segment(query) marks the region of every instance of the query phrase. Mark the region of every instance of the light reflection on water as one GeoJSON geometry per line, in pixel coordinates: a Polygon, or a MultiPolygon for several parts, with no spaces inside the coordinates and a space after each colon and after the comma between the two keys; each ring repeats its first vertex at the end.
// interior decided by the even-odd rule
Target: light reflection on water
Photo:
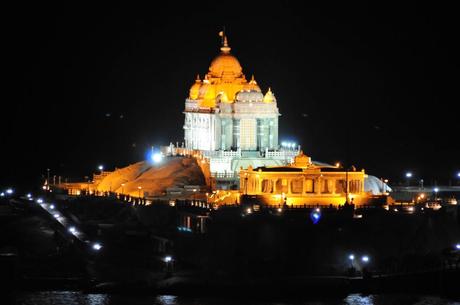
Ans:
{"type": "Polygon", "coordinates": [[[272,301],[255,301],[251,299],[200,298],[179,297],[168,295],[155,296],[153,295],[121,295],[99,294],[86,294],[81,292],[67,291],[47,291],[45,292],[25,292],[18,294],[15,304],[22,305],[37,305],[41,304],[64,305],[232,305],[236,304],[243,305],[400,305],[460,305],[460,302],[449,300],[434,296],[425,296],[394,294],[369,295],[357,294],[352,294],[343,299],[306,301],[295,301],[295,300],[271,302],[272,301]]]}

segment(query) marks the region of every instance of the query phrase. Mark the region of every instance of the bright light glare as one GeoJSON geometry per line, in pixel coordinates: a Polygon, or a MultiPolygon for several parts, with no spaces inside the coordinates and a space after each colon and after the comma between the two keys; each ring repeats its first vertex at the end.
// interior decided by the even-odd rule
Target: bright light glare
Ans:
{"type": "Polygon", "coordinates": [[[52,203],[49,207],[51,209],[55,209],[55,207],[52,203]]]}
{"type": "Polygon", "coordinates": [[[99,164],[98,169],[102,171],[104,167],[102,166],[104,165],[100,165],[99,164]]]}
{"type": "Polygon", "coordinates": [[[458,172],[457,174],[457,178],[458,176],[460,179],[460,172],[458,172]]]}
{"type": "Polygon", "coordinates": [[[56,218],[59,218],[60,216],[60,214],[58,213],[56,213],[52,215],[56,218]]]}
{"type": "Polygon", "coordinates": [[[458,244],[456,244],[455,247],[456,249],[460,250],[460,243],[458,244]]]}
{"type": "Polygon", "coordinates": [[[435,189],[434,187],[434,192],[436,192],[436,194],[439,190],[440,189],[436,187],[435,189]]]}
{"type": "Polygon", "coordinates": [[[68,231],[73,234],[75,234],[77,232],[76,228],[72,226],[72,227],[69,228],[68,231]]]}
{"type": "Polygon", "coordinates": [[[10,188],[6,190],[7,195],[8,194],[12,194],[13,193],[13,189],[10,188]]]}
{"type": "Polygon", "coordinates": [[[38,200],[37,198],[37,203],[40,203],[38,204],[43,203],[43,199],[39,198],[38,200]]]}
{"type": "Polygon", "coordinates": [[[369,262],[370,259],[369,256],[363,256],[361,259],[362,261],[366,263],[369,262]]]}
{"type": "Polygon", "coordinates": [[[27,198],[31,198],[33,196],[29,193],[25,196],[27,196],[27,198]]]}
{"type": "Polygon", "coordinates": [[[278,208],[277,210],[280,214],[282,212],[282,208],[278,208]]]}
{"type": "Polygon", "coordinates": [[[92,246],[93,249],[97,251],[99,251],[102,247],[102,245],[98,243],[94,243],[92,246]]]}
{"type": "Polygon", "coordinates": [[[0,194],[1,197],[4,197],[5,195],[4,191],[3,193],[2,191],[0,194]]]}
{"type": "Polygon", "coordinates": [[[352,254],[351,254],[348,256],[349,260],[354,260],[355,258],[356,257],[352,254]]]}
{"type": "Polygon", "coordinates": [[[407,178],[411,178],[413,174],[411,172],[407,172],[406,175],[407,178]]]}
{"type": "Polygon", "coordinates": [[[320,213],[315,211],[316,212],[311,213],[310,215],[311,221],[312,219],[313,224],[317,224],[319,221],[321,217],[321,214],[320,213]]]}
{"type": "Polygon", "coordinates": [[[152,158],[151,156],[153,162],[156,163],[158,163],[162,161],[162,154],[160,153],[156,153],[152,154],[152,158]]]}
{"type": "Polygon", "coordinates": [[[247,208],[247,211],[246,209],[247,214],[251,214],[252,212],[251,208],[247,208]]]}
{"type": "Polygon", "coordinates": [[[172,257],[170,256],[166,256],[164,259],[165,262],[168,263],[172,261],[172,257]]]}

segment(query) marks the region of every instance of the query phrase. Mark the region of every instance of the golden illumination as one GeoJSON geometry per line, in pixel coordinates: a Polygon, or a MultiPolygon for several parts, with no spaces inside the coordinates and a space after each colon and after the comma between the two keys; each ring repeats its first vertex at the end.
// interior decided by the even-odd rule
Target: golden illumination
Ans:
{"type": "Polygon", "coordinates": [[[271,88],[270,87],[264,97],[263,102],[268,103],[276,102],[276,99],[272,91],[271,92],[271,88]]]}
{"type": "Polygon", "coordinates": [[[199,94],[200,86],[201,88],[201,83],[202,83],[200,78],[198,74],[195,82],[190,89],[189,98],[192,99],[197,99],[199,94]]]}
{"type": "MultiPolygon", "coordinates": [[[[191,85],[189,96],[190,99],[199,101],[199,107],[215,108],[217,102],[224,102],[233,103],[236,95],[239,91],[245,90],[262,92],[253,75],[249,83],[246,79],[241,65],[236,57],[230,53],[231,50],[224,32],[220,32],[219,35],[222,39],[221,53],[211,61],[209,71],[202,82],[198,77],[192,87],[191,85]]],[[[268,103],[276,100],[270,88],[264,98],[264,102],[268,103]]]]}

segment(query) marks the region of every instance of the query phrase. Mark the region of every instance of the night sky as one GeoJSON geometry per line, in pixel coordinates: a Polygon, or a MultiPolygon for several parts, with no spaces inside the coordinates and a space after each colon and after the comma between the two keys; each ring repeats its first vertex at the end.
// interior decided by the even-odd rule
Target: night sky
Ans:
{"type": "Polygon", "coordinates": [[[151,145],[162,145],[183,140],[184,101],[197,73],[204,76],[212,59],[219,53],[220,40],[217,34],[225,25],[232,52],[239,60],[248,79],[253,74],[264,92],[271,87],[277,98],[280,111],[280,140],[296,141],[312,159],[327,162],[346,162],[377,176],[391,179],[389,183],[403,180],[404,172],[411,170],[415,179],[424,178],[427,185],[435,179],[439,183],[448,183],[460,169],[458,68],[458,16],[453,7],[389,4],[382,6],[350,5],[349,1],[339,6],[330,3],[303,6],[288,1],[251,3],[190,1],[185,7],[179,0],[158,4],[152,1],[149,6],[129,4],[69,2],[40,2],[33,4],[23,2],[5,8],[3,49],[7,51],[4,61],[13,69],[7,73],[6,92],[2,100],[1,137],[3,161],[0,185],[37,185],[48,167],[52,175],[61,175],[76,180],[92,174],[100,163],[111,169],[142,160],[151,145]]]}

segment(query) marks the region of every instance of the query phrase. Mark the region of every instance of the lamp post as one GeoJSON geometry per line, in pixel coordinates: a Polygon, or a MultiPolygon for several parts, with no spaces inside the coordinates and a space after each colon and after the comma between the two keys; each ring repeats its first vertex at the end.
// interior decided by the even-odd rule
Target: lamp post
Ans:
{"type": "Polygon", "coordinates": [[[245,195],[247,195],[247,187],[248,177],[248,173],[245,173],[245,195]]]}
{"type": "Polygon", "coordinates": [[[411,186],[410,185],[410,179],[413,175],[412,172],[406,172],[405,177],[406,175],[407,181],[406,179],[407,183],[407,187],[411,186]]]}
{"type": "Polygon", "coordinates": [[[355,255],[354,254],[350,254],[348,257],[348,258],[350,262],[350,268],[353,268],[354,266],[353,264],[355,259],[355,255]]]}
{"type": "Polygon", "coordinates": [[[142,187],[140,186],[138,186],[138,197],[141,198],[141,191],[142,187]]]}
{"type": "Polygon", "coordinates": [[[439,191],[439,188],[437,187],[436,186],[433,190],[435,194],[435,200],[437,200],[437,195],[439,191]]]}
{"type": "Polygon", "coordinates": [[[361,257],[361,261],[363,265],[362,271],[363,275],[363,279],[364,277],[365,279],[370,277],[370,274],[368,270],[368,265],[370,261],[370,257],[368,255],[364,255],[361,257]]]}
{"type": "Polygon", "coordinates": [[[126,184],[122,183],[121,186],[121,193],[124,194],[124,185],[126,184]]]}
{"type": "Polygon", "coordinates": [[[348,170],[348,166],[346,166],[346,183],[345,187],[346,197],[346,203],[348,206],[349,202],[349,185],[348,170]]]}

